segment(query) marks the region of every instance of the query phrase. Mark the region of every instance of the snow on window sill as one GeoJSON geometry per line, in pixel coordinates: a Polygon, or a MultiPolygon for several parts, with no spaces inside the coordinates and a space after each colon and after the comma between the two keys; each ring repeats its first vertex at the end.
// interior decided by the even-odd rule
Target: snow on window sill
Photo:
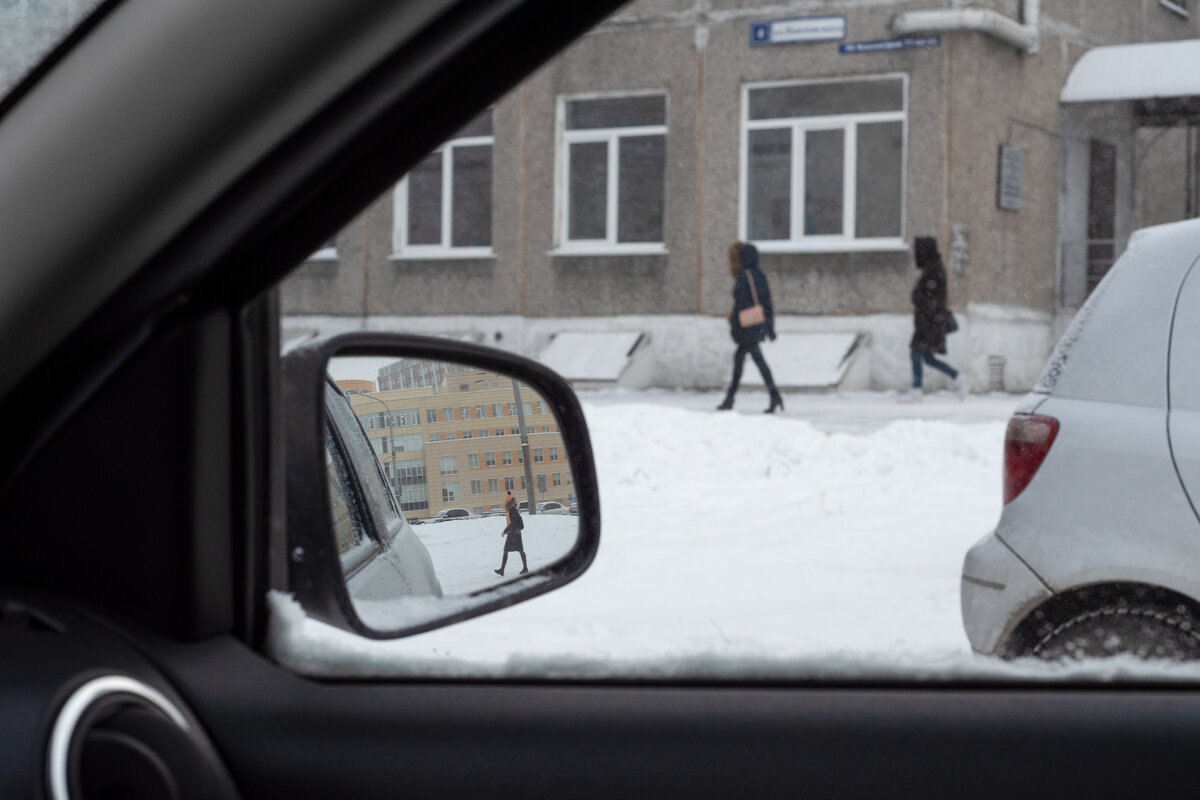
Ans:
{"type": "Polygon", "coordinates": [[[569,245],[560,247],[548,252],[551,257],[568,257],[648,255],[665,255],[669,253],[665,245],[660,243],[652,243],[648,244],[626,245],[569,245]]]}
{"type": "Polygon", "coordinates": [[[1185,7],[1173,2],[1170,0],[1159,0],[1159,5],[1179,15],[1184,18],[1190,18],[1190,11],[1185,7]]]}
{"type": "Polygon", "coordinates": [[[905,252],[909,250],[909,245],[903,239],[882,238],[857,240],[847,239],[824,239],[810,242],[800,241],[752,241],[761,253],[784,253],[803,254],[869,252],[905,252]]]}
{"type": "Polygon", "coordinates": [[[495,251],[489,247],[470,248],[432,248],[426,249],[410,248],[390,255],[388,259],[395,262],[416,261],[449,260],[474,260],[493,259],[497,257],[495,251]]]}
{"type": "Polygon", "coordinates": [[[305,261],[338,261],[338,254],[335,247],[325,247],[316,251],[309,256],[305,261]]]}

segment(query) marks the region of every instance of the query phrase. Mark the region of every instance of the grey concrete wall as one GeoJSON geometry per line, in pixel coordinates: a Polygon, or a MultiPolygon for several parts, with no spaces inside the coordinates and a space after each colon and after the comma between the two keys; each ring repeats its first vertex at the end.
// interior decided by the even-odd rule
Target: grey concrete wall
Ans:
{"type": "MultiPolygon", "coordinates": [[[[759,0],[638,0],[578,42],[496,105],[494,118],[493,259],[418,262],[392,259],[392,193],[384,195],[338,236],[339,263],[311,262],[282,285],[284,314],[407,316],[500,314],[551,317],[662,313],[724,316],[730,303],[725,248],[737,237],[742,86],[748,82],[901,73],[909,76],[904,236],[937,235],[948,257],[954,233],[970,244],[965,269],[951,273],[951,302],[958,308],[970,303],[1015,305],[1047,312],[1054,307],[1059,190],[1072,176],[1062,168],[1057,96],[1072,65],[1092,45],[1196,36],[1200,13],[1184,19],[1152,0],[1041,0],[1041,53],[1031,57],[978,33],[943,33],[940,48],[842,56],[835,43],[749,47],[748,25],[758,19],[844,13],[850,41],[891,38],[891,22],[898,11],[969,5],[952,0],[797,0],[772,4],[759,0]],[[566,93],[663,89],[668,95],[665,255],[583,257],[554,254],[556,103],[566,93]],[[999,145],[1014,144],[1025,149],[1024,207],[1018,212],[1000,211],[995,200],[999,145]]],[[[855,315],[908,312],[912,259],[906,250],[871,253],[763,254],[780,315],[855,315]]],[[[984,0],[968,4],[1017,16],[1020,0],[984,0]]],[[[1143,197],[1144,215],[1168,214],[1143,197]]]]}

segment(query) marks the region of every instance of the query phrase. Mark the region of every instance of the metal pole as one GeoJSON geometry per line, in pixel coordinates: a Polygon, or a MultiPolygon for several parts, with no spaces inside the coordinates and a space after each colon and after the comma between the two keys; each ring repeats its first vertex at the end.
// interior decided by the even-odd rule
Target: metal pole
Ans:
{"type": "Polygon", "coordinates": [[[518,419],[526,481],[528,510],[527,514],[536,515],[536,508],[531,461],[531,455],[526,428],[519,386],[517,379],[513,377],[512,384],[518,419]]]}

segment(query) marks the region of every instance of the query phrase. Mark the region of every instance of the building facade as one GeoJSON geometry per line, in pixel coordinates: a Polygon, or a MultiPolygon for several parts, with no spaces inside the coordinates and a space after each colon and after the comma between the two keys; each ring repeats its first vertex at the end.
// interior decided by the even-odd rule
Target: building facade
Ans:
{"type": "MultiPolygon", "coordinates": [[[[950,339],[950,358],[965,367],[974,389],[1032,387],[1062,326],[1083,298],[1062,279],[1063,257],[1104,238],[1119,244],[1134,228],[1197,213],[1176,198],[1198,142],[1191,132],[1130,140],[1147,152],[1100,152],[1097,159],[1139,165],[1140,173],[1111,171],[1125,189],[1108,231],[1061,215],[1065,152],[1060,93],[1079,56],[1101,45],[1193,38],[1200,15],[1183,0],[988,0],[973,3],[902,0],[804,0],[760,5],[744,0],[637,0],[517,87],[408,174],[282,286],[286,334],[365,327],[465,337],[536,357],[560,331],[638,330],[648,335],[654,385],[717,388],[727,376],[729,280],[725,249],[736,239],[756,242],[771,285],[782,340],[829,331],[861,334],[860,367],[849,372],[857,388],[898,388],[906,384],[914,237],[937,236],[950,275],[950,301],[963,329],[950,339]]],[[[1104,202],[1103,184],[1076,191],[1104,202]]],[[[1095,168],[1089,175],[1095,185],[1111,178],[1095,168]]]]}
{"type": "MultiPolygon", "coordinates": [[[[424,365],[408,362],[402,370],[418,366],[417,375],[439,370],[444,376],[440,384],[371,393],[346,392],[352,409],[358,417],[406,518],[413,521],[428,518],[444,508],[463,507],[479,514],[502,507],[506,491],[512,491],[517,500],[556,501],[565,506],[576,500],[566,447],[552,410],[538,393],[508,377],[458,366],[429,362],[424,365]]],[[[380,378],[398,373],[391,365],[380,370],[380,378]]],[[[338,381],[343,390],[366,381],[338,381]]]]}

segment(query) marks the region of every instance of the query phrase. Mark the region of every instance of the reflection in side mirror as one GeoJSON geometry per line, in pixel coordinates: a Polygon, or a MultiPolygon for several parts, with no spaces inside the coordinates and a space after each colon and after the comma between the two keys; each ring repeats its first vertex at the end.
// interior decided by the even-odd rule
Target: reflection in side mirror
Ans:
{"type": "Polygon", "coordinates": [[[535,579],[572,552],[580,535],[579,518],[568,511],[577,500],[567,444],[552,404],[531,386],[494,370],[443,361],[411,358],[335,357],[329,361],[325,400],[329,480],[334,518],[329,521],[341,559],[343,580],[357,615],[369,627],[383,631],[411,628],[447,614],[445,609],[489,601],[500,586],[535,579]]]}

